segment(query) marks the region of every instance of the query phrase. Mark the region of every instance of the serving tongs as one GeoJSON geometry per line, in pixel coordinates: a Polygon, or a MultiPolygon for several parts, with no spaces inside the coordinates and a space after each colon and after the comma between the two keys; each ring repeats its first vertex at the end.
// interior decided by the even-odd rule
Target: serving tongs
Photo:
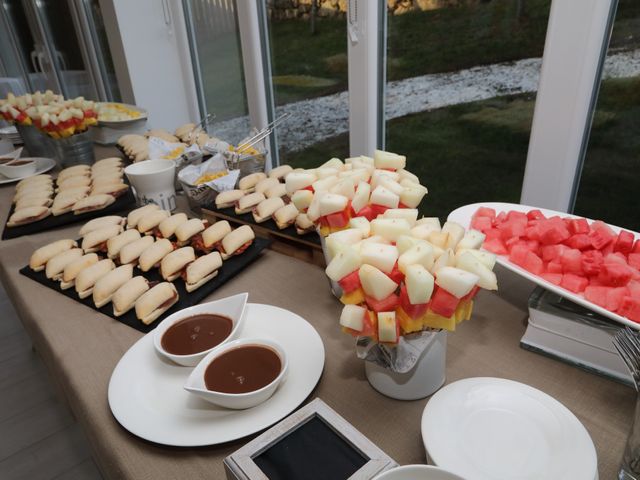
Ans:
{"type": "Polygon", "coordinates": [[[253,136],[239,144],[234,153],[241,155],[245,151],[266,138],[274,131],[275,127],[291,115],[291,113],[285,113],[270,123],[265,127],[259,131],[253,136]]]}
{"type": "Polygon", "coordinates": [[[204,116],[189,132],[188,135],[188,141],[190,145],[192,143],[193,135],[200,132],[203,128],[206,129],[213,121],[216,117],[215,113],[210,113],[204,116]]]}

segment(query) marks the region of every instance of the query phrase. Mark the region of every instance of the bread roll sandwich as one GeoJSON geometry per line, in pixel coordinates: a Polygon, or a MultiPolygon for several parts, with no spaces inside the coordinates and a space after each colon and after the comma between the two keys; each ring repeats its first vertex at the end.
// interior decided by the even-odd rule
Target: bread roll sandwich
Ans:
{"type": "Polygon", "coordinates": [[[91,167],[87,165],[76,165],[71,167],[66,168],[60,171],[57,178],[57,182],[60,183],[69,178],[76,176],[85,176],[89,175],[91,171],[91,167]]]}
{"type": "Polygon", "coordinates": [[[136,230],[132,229],[129,229],[124,231],[116,236],[108,239],[106,244],[107,248],[107,254],[108,258],[115,259],[119,257],[121,251],[124,246],[133,242],[140,239],[141,237],[140,233],[136,230]]]}
{"type": "Polygon", "coordinates": [[[105,194],[98,194],[96,195],[91,195],[76,202],[72,209],[75,215],[83,214],[89,212],[98,210],[103,209],[115,202],[115,198],[111,195],[105,194]]]}
{"type": "Polygon", "coordinates": [[[235,213],[239,215],[244,214],[249,212],[256,206],[267,198],[261,193],[256,192],[244,196],[236,202],[235,213]]]}
{"type": "Polygon", "coordinates": [[[200,235],[195,236],[192,240],[192,245],[196,250],[204,253],[208,253],[219,246],[219,242],[228,234],[232,231],[231,227],[228,221],[224,220],[220,220],[204,230],[200,235]]]}
{"type": "Polygon", "coordinates": [[[223,259],[225,259],[233,255],[239,254],[243,252],[250,246],[256,236],[249,225],[244,225],[234,230],[223,238],[221,242],[221,248],[220,252],[223,259]]]}
{"type": "Polygon", "coordinates": [[[60,253],[78,246],[76,241],[69,239],[64,239],[62,240],[58,240],[41,247],[34,251],[30,258],[29,267],[34,271],[38,272],[44,270],[47,262],[52,258],[60,253]]]}
{"type": "Polygon", "coordinates": [[[95,283],[92,294],[94,303],[96,308],[100,308],[110,302],[115,292],[129,280],[133,278],[133,266],[128,264],[127,265],[123,265],[112,270],[105,275],[98,279],[95,283]]]}
{"type": "Polygon", "coordinates": [[[175,304],[179,298],[178,292],[173,284],[169,282],[163,282],[158,284],[140,296],[135,303],[135,310],[137,318],[147,325],[149,325],[175,304]]]}
{"type": "Polygon", "coordinates": [[[105,275],[115,268],[114,262],[110,259],[104,259],[80,271],[75,279],[75,289],[81,299],[86,298],[92,294],[96,282],[105,275]]]}
{"type": "Polygon", "coordinates": [[[89,253],[103,251],[104,253],[107,249],[107,241],[112,238],[118,236],[122,230],[122,225],[112,224],[114,225],[108,225],[99,229],[91,231],[83,237],[82,248],[85,253],[89,253]]]}
{"type": "Polygon", "coordinates": [[[70,197],[75,197],[79,199],[88,196],[92,188],[88,186],[82,186],[80,187],[72,188],[58,193],[55,197],[55,199],[70,197]]]}
{"type": "Polygon", "coordinates": [[[42,197],[43,196],[49,197],[53,196],[53,188],[50,186],[33,185],[35,186],[28,186],[21,190],[22,191],[17,191],[13,198],[13,203],[17,203],[24,199],[24,198],[36,196],[42,197]]]}
{"type": "Polygon", "coordinates": [[[19,210],[30,207],[47,207],[51,206],[53,202],[50,196],[46,195],[38,194],[27,196],[22,198],[16,203],[15,210],[19,210]]]}
{"type": "Polygon", "coordinates": [[[123,226],[125,222],[125,218],[120,216],[113,215],[111,216],[106,216],[93,219],[89,221],[80,229],[79,234],[82,237],[91,231],[99,229],[107,226],[114,225],[118,225],[123,226]]]}
{"type": "Polygon", "coordinates": [[[54,256],[47,262],[45,270],[46,277],[53,280],[59,280],[62,276],[64,270],[67,265],[72,262],[83,256],[82,248],[73,248],[72,249],[66,250],[54,256]]]}
{"type": "Polygon", "coordinates": [[[161,260],[160,267],[160,272],[163,278],[167,281],[173,281],[180,277],[183,269],[190,263],[196,259],[193,247],[185,247],[179,248],[168,254],[161,260]]]}
{"type": "Polygon", "coordinates": [[[214,278],[217,274],[219,269],[222,265],[222,258],[219,252],[212,252],[197,259],[188,265],[182,274],[185,281],[185,287],[187,292],[191,292],[199,288],[214,278]]]}
{"type": "Polygon", "coordinates": [[[99,258],[97,254],[93,253],[87,254],[71,262],[66,266],[60,279],[60,287],[64,290],[68,289],[74,286],[76,277],[81,271],[98,262],[99,258]]]}
{"type": "Polygon", "coordinates": [[[35,222],[43,219],[47,217],[51,214],[51,210],[48,207],[40,206],[28,207],[15,211],[8,220],[6,226],[11,227],[19,226],[35,222]]]}
{"type": "Polygon", "coordinates": [[[136,228],[139,220],[152,211],[161,209],[158,205],[154,204],[148,204],[133,210],[128,214],[127,219],[127,228],[136,228]]]}
{"type": "Polygon", "coordinates": [[[191,219],[186,222],[182,223],[175,231],[175,235],[177,240],[177,245],[182,246],[187,245],[190,241],[190,239],[200,232],[204,231],[207,225],[205,222],[199,219],[191,219]]]}
{"type": "Polygon", "coordinates": [[[276,198],[266,199],[261,202],[253,209],[252,214],[254,219],[256,223],[262,223],[271,218],[271,216],[275,211],[284,206],[284,201],[278,197],[274,197],[276,198]]]}
{"type": "Polygon", "coordinates": [[[291,203],[283,206],[274,212],[273,217],[274,220],[279,229],[284,229],[290,226],[296,222],[296,218],[299,213],[296,207],[291,203]]]}
{"type": "Polygon", "coordinates": [[[101,187],[107,185],[117,184],[122,183],[122,175],[115,173],[106,173],[92,179],[92,187],[94,188],[101,187]]]}
{"type": "Polygon", "coordinates": [[[162,221],[170,217],[170,212],[163,210],[155,210],[150,212],[145,215],[138,221],[137,225],[137,229],[140,233],[149,235],[153,233],[153,229],[157,227],[162,221]]]}
{"type": "Polygon", "coordinates": [[[140,254],[156,242],[154,236],[144,236],[139,239],[125,245],[120,249],[119,258],[120,264],[128,264],[137,265],[140,254]]]}
{"type": "Polygon", "coordinates": [[[108,166],[110,167],[115,166],[122,166],[123,162],[121,158],[115,157],[109,157],[111,158],[106,158],[95,162],[92,166],[92,170],[102,168],[108,166]]]}
{"type": "Polygon", "coordinates": [[[16,191],[19,191],[27,186],[38,185],[46,184],[51,185],[53,181],[51,175],[47,174],[42,174],[30,177],[29,177],[20,181],[16,184],[16,191]]]}
{"type": "Polygon", "coordinates": [[[304,235],[315,231],[315,226],[313,222],[309,219],[306,213],[301,213],[297,215],[295,222],[296,232],[300,235],[304,235]]]}
{"type": "Polygon", "coordinates": [[[83,175],[79,176],[74,176],[66,178],[61,181],[57,181],[57,187],[59,191],[63,191],[72,188],[91,185],[91,180],[88,176],[83,175]]]}
{"type": "Polygon", "coordinates": [[[159,239],[143,251],[138,258],[138,263],[140,268],[144,273],[158,266],[163,258],[174,250],[173,244],[168,239],[159,239]]]}
{"type": "Polygon", "coordinates": [[[255,191],[261,193],[265,194],[266,191],[270,188],[279,185],[280,183],[277,179],[273,178],[266,178],[264,179],[259,181],[255,186],[255,191]]]}
{"type": "Polygon", "coordinates": [[[256,172],[258,173],[253,173],[244,177],[240,179],[238,185],[239,189],[247,193],[251,193],[255,191],[255,187],[257,183],[266,178],[267,178],[266,174],[262,172],[256,172]]]}
{"type": "Polygon", "coordinates": [[[264,192],[266,198],[285,197],[287,194],[286,189],[286,185],[280,183],[268,189],[264,192]]]}
{"type": "Polygon", "coordinates": [[[155,234],[158,238],[170,238],[174,235],[177,228],[181,225],[187,222],[188,218],[185,213],[177,213],[165,219],[160,223],[156,229],[155,234]]]}
{"type": "Polygon", "coordinates": [[[123,195],[128,191],[129,187],[127,184],[120,182],[122,183],[115,183],[103,185],[97,185],[92,187],[91,192],[92,195],[103,194],[107,194],[117,198],[123,195]]]}
{"type": "Polygon", "coordinates": [[[124,314],[134,307],[135,302],[139,297],[150,289],[148,280],[142,276],[137,276],[130,279],[116,290],[112,297],[113,310],[114,316],[118,317],[124,314]]]}
{"type": "Polygon", "coordinates": [[[242,190],[230,190],[228,191],[220,192],[216,197],[216,207],[219,209],[223,209],[233,207],[237,201],[241,199],[245,194],[242,190]]]}
{"type": "Polygon", "coordinates": [[[275,168],[271,170],[268,174],[269,178],[274,178],[279,180],[285,178],[287,174],[294,170],[293,169],[290,165],[282,165],[280,166],[275,168]]]}
{"type": "Polygon", "coordinates": [[[96,179],[102,177],[116,177],[123,178],[123,169],[119,166],[104,166],[102,167],[97,167],[92,169],[90,173],[91,178],[95,180],[96,179]]]}
{"type": "Polygon", "coordinates": [[[71,212],[74,205],[81,199],[86,197],[86,195],[78,194],[75,196],[59,196],[55,198],[51,207],[51,211],[54,216],[58,216],[67,213],[71,212]]]}

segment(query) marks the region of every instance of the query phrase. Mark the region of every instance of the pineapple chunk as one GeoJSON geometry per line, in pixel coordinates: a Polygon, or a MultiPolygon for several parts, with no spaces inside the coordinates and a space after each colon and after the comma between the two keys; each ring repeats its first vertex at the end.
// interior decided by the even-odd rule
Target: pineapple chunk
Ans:
{"type": "Polygon", "coordinates": [[[356,305],[345,305],[342,311],[339,322],[341,326],[359,332],[363,331],[364,323],[364,318],[368,311],[364,308],[356,305]]]}
{"type": "Polygon", "coordinates": [[[325,271],[328,277],[332,280],[336,282],[358,269],[362,263],[361,258],[357,250],[352,247],[346,247],[335,255],[326,268],[325,271]]]}
{"type": "Polygon", "coordinates": [[[382,312],[378,313],[378,341],[388,343],[397,343],[398,339],[397,326],[395,311],[390,312],[382,312]]]}
{"type": "Polygon", "coordinates": [[[361,257],[363,263],[371,265],[386,273],[391,273],[395,265],[399,255],[398,250],[395,246],[368,242],[362,245],[360,253],[361,257]]]}
{"type": "Polygon", "coordinates": [[[343,293],[339,301],[345,305],[353,304],[354,305],[358,305],[365,302],[364,292],[360,287],[352,292],[348,293],[343,293]]]}
{"type": "Polygon", "coordinates": [[[396,242],[399,236],[403,235],[407,235],[411,232],[409,223],[403,219],[389,219],[379,218],[370,222],[372,234],[381,236],[385,238],[390,242],[396,242]]]}
{"type": "Polygon", "coordinates": [[[370,202],[373,204],[383,206],[389,208],[397,208],[399,204],[400,200],[399,196],[391,191],[381,186],[377,186],[371,194],[370,202]]]}
{"type": "Polygon", "coordinates": [[[398,285],[385,274],[377,268],[370,265],[365,264],[360,267],[359,274],[360,281],[365,294],[370,296],[377,300],[382,300],[386,298],[394,292],[398,285]]]}
{"type": "Polygon", "coordinates": [[[393,153],[380,150],[375,150],[374,155],[374,164],[376,168],[383,169],[390,169],[397,170],[404,169],[406,165],[406,157],[404,156],[393,153]]]}
{"type": "Polygon", "coordinates": [[[456,297],[461,298],[468,294],[478,282],[480,276],[455,267],[446,266],[439,269],[436,274],[435,283],[442,288],[456,297]]]}
{"type": "Polygon", "coordinates": [[[483,233],[477,230],[469,230],[460,241],[456,246],[456,250],[467,249],[479,249],[484,241],[486,237],[483,233]]]}
{"type": "Polygon", "coordinates": [[[434,258],[433,249],[431,245],[425,242],[420,242],[410,248],[400,255],[398,262],[398,267],[400,271],[406,275],[408,267],[415,264],[420,265],[427,269],[431,269],[434,264],[434,258]]]}
{"type": "Polygon", "coordinates": [[[483,264],[469,251],[465,251],[457,258],[456,267],[479,276],[478,285],[479,287],[489,290],[497,290],[497,279],[495,273],[490,270],[483,264]]]}
{"type": "Polygon", "coordinates": [[[461,241],[465,234],[465,230],[463,226],[455,222],[447,221],[442,228],[442,232],[448,233],[447,243],[443,248],[448,248],[455,249],[458,243],[461,241]]]}
{"type": "Polygon", "coordinates": [[[414,226],[416,222],[418,211],[417,209],[388,209],[383,213],[383,218],[399,218],[407,220],[409,222],[410,226],[414,226]]]}
{"type": "Polygon", "coordinates": [[[369,203],[371,188],[369,184],[363,181],[358,183],[356,191],[352,200],[352,206],[353,210],[357,213],[358,212],[369,203]]]}
{"type": "Polygon", "coordinates": [[[405,274],[405,283],[410,303],[415,305],[427,303],[431,298],[434,287],[434,278],[430,272],[421,265],[415,264],[407,267],[405,274]]]}
{"type": "Polygon", "coordinates": [[[370,222],[364,217],[354,217],[350,219],[349,224],[351,228],[360,230],[362,232],[363,238],[369,237],[370,233],[370,222]]]}

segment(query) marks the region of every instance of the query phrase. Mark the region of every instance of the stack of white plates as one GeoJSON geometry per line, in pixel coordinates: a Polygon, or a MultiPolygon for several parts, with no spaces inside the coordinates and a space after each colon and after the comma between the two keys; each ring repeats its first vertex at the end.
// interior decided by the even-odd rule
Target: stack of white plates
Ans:
{"type": "Polygon", "coordinates": [[[14,145],[20,145],[24,143],[20,135],[15,126],[8,126],[0,128],[0,140],[6,140],[10,142],[14,145]]]}

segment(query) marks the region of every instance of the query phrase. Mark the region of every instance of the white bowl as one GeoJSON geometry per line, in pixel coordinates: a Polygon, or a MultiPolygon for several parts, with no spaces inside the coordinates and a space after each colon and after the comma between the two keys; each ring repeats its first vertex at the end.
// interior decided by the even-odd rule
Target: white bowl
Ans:
{"type": "Polygon", "coordinates": [[[34,173],[37,168],[37,164],[35,160],[30,158],[16,158],[13,162],[6,164],[0,165],[0,173],[9,178],[20,178],[28,176],[34,173]],[[17,161],[24,161],[29,163],[21,165],[12,165],[17,161]]]}
{"type": "Polygon", "coordinates": [[[425,465],[405,465],[389,470],[373,478],[373,480],[464,480],[462,477],[441,469],[437,467],[425,465]]]}
{"type": "Polygon", "coordinates": [[[248,299],[248,293],[242,293],[233,296],[202,304],[189,307],[174,313],[161,322],[154,331],[154,345],[157,352],[163,356],[180,365],[185,366],[195,366],[208,354],[215,349],[234,339],[240,331],[245,319],[246,304],[248,299]],[[167,352],[161,345],[161,339],[163,334],[174,324],[186,318],[196,315],[205,313],[213,314],[217,314],[229,317],[233,321],[233,326],[231,332],[227,338],[218,345],[204,351],[188,355],[178,355],[167,352]]]}
{"type": "Polygon", "coordinates": [[[247,409],[258,405],[269,399],[273,395],[285,376],[288,368],[288,361],[284,349],[277,343],[271,340],[246,338],[233,341],[213,350],[200,362],[192,372],[184,386],[185,390],[198,396],[205,400],[222,407],[236,410],[247,409]],[[246,345],[264,346],[270,348],[276,352],[280,358],[281,364],[281,370],[278,376],[269,384],[255,391],[239,394],[235,394],[212,391],[207,389],[204,377],[207,367],[218,357],[228,351],[246,345]]]}

